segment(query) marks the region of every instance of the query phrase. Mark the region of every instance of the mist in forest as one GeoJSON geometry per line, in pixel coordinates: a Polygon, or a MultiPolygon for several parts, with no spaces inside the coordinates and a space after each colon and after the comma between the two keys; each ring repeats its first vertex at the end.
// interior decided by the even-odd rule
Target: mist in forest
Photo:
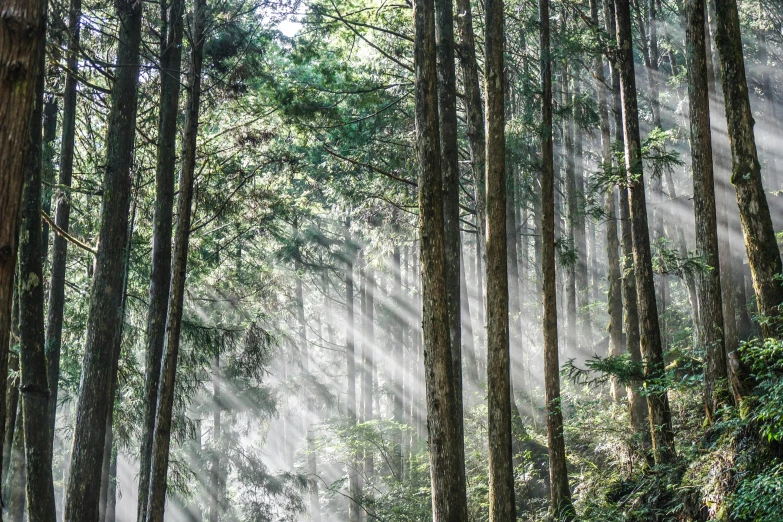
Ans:
{"type": "Polygon", "coordinates": [[[10,0],[0,30],[0,366],[1,522],[292,522],[629,520],[780,520],[783,489],[781,232],[783,228],[783,10],[776,2],[736,0],[418,0],[393,3],[385,0],[10,0]]]}

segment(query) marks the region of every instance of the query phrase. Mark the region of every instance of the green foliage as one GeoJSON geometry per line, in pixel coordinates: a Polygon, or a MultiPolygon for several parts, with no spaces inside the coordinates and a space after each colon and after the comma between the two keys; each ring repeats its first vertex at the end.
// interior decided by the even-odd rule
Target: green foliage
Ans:
{"type": "Polygon", "coordinates": [[[749,365],[757,386],[758,399],[752,411],[755,420],[758,424],[762,436],[768,441],[783,442],[783,341],[776,339],[766,339],[762,341],[755,339],[743,344],[740,349],[743,358],[749,365]]]}
{"type": "Polygon", "coordinates": [[[731,498],[732,515],[734,520],[745,521],[762,521],[783,520],[783,503],[774,500],[783,498],[783,461],[776,464],[769,465],[760,470],[758,474],[752,475],[743,480],[737,491],[731,498]]]}

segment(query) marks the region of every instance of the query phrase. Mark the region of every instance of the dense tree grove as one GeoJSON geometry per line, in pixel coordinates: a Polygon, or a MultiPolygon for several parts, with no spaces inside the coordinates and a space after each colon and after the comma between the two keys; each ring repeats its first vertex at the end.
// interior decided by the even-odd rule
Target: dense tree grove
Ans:
{"type": "Polygon", "coordinates": [[[783,521],[783,378],[783,4],[773,0],[138,0],[3,0],[0,23],[0,522],[523,521],[783,521]]]}

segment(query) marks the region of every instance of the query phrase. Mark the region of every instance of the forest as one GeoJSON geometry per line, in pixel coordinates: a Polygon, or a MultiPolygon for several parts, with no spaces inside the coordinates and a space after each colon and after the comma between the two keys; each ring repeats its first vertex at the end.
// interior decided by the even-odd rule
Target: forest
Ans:
{"type": "Polygon", "coordinates": [[[0,522],[653,522],[740,521],[783,522],[783,2],[771,0],[1,0],[0,19],[0,522]]]}

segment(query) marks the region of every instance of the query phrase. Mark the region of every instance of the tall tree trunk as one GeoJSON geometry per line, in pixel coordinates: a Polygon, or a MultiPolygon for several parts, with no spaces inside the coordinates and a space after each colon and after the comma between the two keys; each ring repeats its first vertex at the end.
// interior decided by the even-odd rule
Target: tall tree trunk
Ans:
{"type": "Polygon", "coordinates": [[[566,463],[560,391],[555,264],[555,221],[552,92],[552,62],[550,42],[550,19],[549,0],[539,0],[539,10],[542,96],[541,157],[542,163],[541,186],[541,214],[543,301],[544,373],[547,420],[547,441],[549,457],[551,508],[556,519],[573,520],[575,515],[572,505],[566,463]]]}
{"type": "Polygon", "coordinates": [[[8,518],[9,522],[23,522],[26,510],[26,497],[25,493],[26,473],[25,443],[24,439],[23,418],[23,413],[21,407],[17,413],[17,417],[15,423],[16,428],[13,439],[11,462],[8,475],[6,487],[6,497],[4,503],[9,507],[8,512],[8,518]]]}
{"type": "Polygon", "coordinates": [[[458,388],[454,369],[447,296],[446,242],[444,224],[444,208],[437,103],[437,77],[435,39],[435,12],[433,0],[421,0],[414,5],[415,36],[414,40],[416,148],[419,168],[418,178],[419,232],[421,243],[421,293],[423,301],[422,340],[424,355],[429,457],[432,492],[433,520],[438,521],[467,521],[464,459],[463,442],[460,438],[462,431],[457,425],[458,411],[455,392],[458,388]]]}
{"type": "Polygon", "coordinates": [[[31,125],[39,125],[31,119],[37,93],[36,83],[41,71],[40,50],[45,47],[47,0],[9,0],[4,2],[0,27],[0,155],[3,164],[0,170],[0,433],[3,433],[6,421],[5,400],[12,303],[23,183],[30,150],[27,144],[31,125]]]}
{"type": "Polygon", "coordinates": [[[115,442],[112,447],[110,455],[110,460],[108,478],[108,487],[105,512],[103,522],[116,522],[117,486],[118,453],[115,442]]]}
{"type": "MultiPolygon", "coordinates": [[[[663,354],[656,302],[645,197],[642,164],[631,30],[630,8],[628,0],[615,0],[618,54],[617,62],[621,91],[624,136],[625,166],[627,178],[633,249],[633,259],[637,293],[641,350],[644,358],[645,377],[650,378],[661,375],[664,370],[663,354]]],[[[675,457],[671,417],[666,390],[650,390],[647,395],[648,409],[652,434],[652,447],[656,464],[669,462],[675,457]]]]}
{"type": "MultiPolygon", "coordinates": [[[[515,365],[519,365],[522,360],[523,350],[522,319],[520,304],[520,275],[517,244],[517,225],[515,208],[517,207],[516,194],[516,181],[513,170],[509,167],[507,171],[505,191],[506,195],[505,224],[508,290],[509,328],[509,366],[511,378],[510,391],[513,410],[515,408],[514,397],[514,379],[524,374],[515,365]]],[[[517,380],[516,384],[519,388],[522,381],[517,380]]]]}
{"type": "Polygon", "coordinates": [[[580,333],[578,341],[582,341],[584,348],[593,348],[592,327],[589,308],[588,281],[588,262],[590,258],[587,245],[585,207],[584,200],[585,188],[583,148],[583,134],[580,128],[581,114],[580,104],[577,100],[581,99],[581,82],[579,76],[579,69],[576,69],[573,80],[574,84],[573,109],[575,122],[574,149],[575,160],[574,181],[574,203],[573,228],[574,248],[577,255],[575,270],[575,281],[578,328],[580,333]]]}
{"type": "MultiPolygon", "coordinates": [[[[5,427],[3,447],[2,475],[0,481],[4,485],[9,475],[9,467],[11,462],[19,402],[19,355],[13,352],[9,352],[9,373],[15,374],[14,379],[9,379],[7,383],[6,404],[6,409],[8,417],[8,421],[5,427]]],[[[18,338],[18,296],[13,306],[15,312],[11,320],[17,325],[12,328],[12,336],[16,335],[18,338]]]]}
{"type": "Polygon", "coordinates": [[[512,453],[511,392],[511,369],[509,347],[509,293],[506,216],[505,116],[504,25],[503,0],[486,0],[485,58],[486,122],[487,139],[486,166],[487,205],[486,214],[487,304],[487,353],[489,480],[490,520],[496,522],[516,519],[516,510],[512,453]]]}
{"type": "Polygon", "coordinates": [[[52,450],[49,434],[49,399],[47,369],[44,347],[45,342],[44,325],[44,301],[41,220],[42,130],[45,71],[45,49],[42,45],[38,50],[38,77],[36,81],[36,94],[27,143],[28,152],[22,203],[19,248],[19,270],[20,350],[21,392],[25,446],[25,459],[27,472],[26,493],[28,504],[28,515],[30,522],[55,522],[56,514],[52,476],[52,450]]]}
{"type": "Polygon", "coordinates": [[[141,28],[142,3],[132,0],[120,0],[116,5],[120,28],[116,70],[112,92],[108,127],[106,164],[103,183],[104,192],[96,267],[91,293],[84,360],[78,401],[64,522],[97,522],[100,490],[100,477],[107,410],[113,406],[113,397],[109,395],[111,384],[115,377],[105,370],[114,366],[113,358],[117,356],[110,347],[114,346],[122,304],[122,260],[127,239],[131,185],[130,173],[135,133],[141,28]]]}
{"type": "MultiPolygon", "coordinates": [[[[55,157],[54,144],[57,134],[58,98],[51,94],[45,96],[43,114],[43,131],[41,176],[42,180],[41,195],[41,209],[47,215],[51,215],[52,193],[52,187],[55,183],[55,157]]],[[[44,272],[48,258],[49,240],[49,224],[43,221],[41,229],[41,256],[44,272]]],[[[59,49],[55,54],[59,59],[59,49]]]]}
{"type": "Polygon", "coordinates": [[[116,393],[119,388],[118,375],[119,357],[121,353],[121,349],[127,293],[127,287],[130,264],[130,251],[132,243],[136,209],[136,202],[133,201],[130,216],[130,222],[128,239],[123,257],[123,268],[122,299],[121,310],[119,314],[120,320],[117,326],[119,332],[115,337],[113,349],[115,354],[113,361],[113,366],[110,371],[113,378],[110,388],[109,396],[112,397],[112,406],[107,410],[106,423],[106,434],[104,442],[101,479],[101,489],[99,499],[99,522],[105,522],[110,485],[111,465],[114,444],[114,403],[119,404],[116,393]]]}
{"type": "MultiPolygon", "coordinates": [[[[77,96],[78,55],[79,51],[81,11],[81,0],[71,0],[68,15],[68,45],[66,63],[66,77],[63,96],[62,133],[61,141],[60,168],[58,182],[59,186],[56,195],[55,224],[63,231],[68,232],[70,217],[70,194],[66,191],[71,185],[73,170],[77,96]]],[[[53,238],[53,248],[46,323],[46,354],[50,396],[49,407],[49,420],[51,443],[53,447],[54,441],[60,367],[60,353],[62,342],[63,316],[64,312],[67,250],[68,241],[58,233],[53,238]]]]}
{"type": "MultiPolygon", "coordinates": [[[[731,224],[728,211],[736,204],[732,199],[732,193],[730,181],[731,171],[731,161],[727,151],[731,150],[727,135],[722,131],[725,120],[725,109],[722,103],[718,103],[719,84],[715,73],[719,74],[717,63],[718,59],[712,43],[713,25],[710,21],[705,36],[706,42],[707,71],[710,95],[711,128],[719,127],[714,134],[717,146],[713,148],[713,154],[718,194],[717,216],[718,224],[719,257],[724,328],[724,340],[728,373],[731,391],[736,404],[749,392],[747,369],[739,354],[740,324],[744,319],[737,320],[737,312],[742,317],[743,311],[747,318],[747,310],[743,303],[739,310],[735,287],[745,288],[742,278],[737,275],[733,264],[736,253],[732,251],[731,224]]],[[[708,17],[712,18],[710,12],[708,3],[708,17]]]]}
{"type": "MultiPolygon", "coordinates": [[[[363,314],[362,367],[363,371],[362,376],[362,422],[370,422],[373,418],[373,374],[374,362],[373,358],[374,342],[374,305],[375,277],[374,272],[371,268],[367,268],[364,280],[364,287],[362,297],[363,303],[362,310],[363,314]]],[[[364,475],[369,479],[373,472],[373,453],[372,449],[366,449],[364,457],[364,475]]]]}
{"type": "Polygon", "coordinates": [[[448,314],[453,370],[456,414],[455,425],[458,431],[456,440],[460,447],[455,449],[464,454],[462,376],[460,262],[461,264],[460,209],[460,175],[458,162],[459,156],[457,136],[456,88],[453,5],[452,0],[435,0],[438,103],[441,155],[441,171],[443,179],[444,236],[446,261],[445,270],[448,314]]]}
{"type": "MultiPolygon", "coordinates": [[[[565,244],[573,250],[576,258],[561,261],[565,274],[564,281],[565,291],[566,323],[565,350],[571,353],[580,353],[577,330],[577,301],[576,276],[579,257],[585,253],[577,251],[575,242],[577,205],[575,170],[574,129],[574,100],[570,91],[571,85],[570,70],[567,63],[563,66],[563,106],[568,107],[569,111],[563,130],[563,152],[565,156],[565,164],[563,184],[564,192],[565,228],[561,238],[565,239],[565,244]]],[[[564,20],[563,26],[566,31],[566,24],[564,20]]]]}
{"type": "MultiPolygon", "coordinates": [[[[405,383],[405,368],[404,313],[402,283],[401,251],[396,243],[393,247],[392,260],[392,268],[393,272],[391,296],[392,326],[392,359],[393,363],[392,386],[392,419],[400,427],[405,421],[404,415],[405,383]]],[[[403,480],[404,448],[403,431],[395,426],[394,435],[394,452],[392,464],[396,480],[403,480]]]]}
{"type": "MultiPolygon", "coordinates": [[[[310,413],[308,412],[304,419],[305,426],[308,475],[308,494],[311,520],[319,522],[321,518],[318,488],[317,456],[315,446],[310,413]]],[[[310,361],[304,305],[304,293],[301,275],[297,274],[295,290],[296,296],[296,309],[298,328],[298,340],[303,372],[307,377],[310,373],[309,365],[310,361]]],[[[297,260],[297,273],[302,269],[297,260]]],[[[298,232],[297,223],[294,222],[295,232],[298,232]]],[[[297,259],[301,256],[297,250],[297,259]]]]}
{"type": "Polygon", "coordinates": [[[212,380],[213,388],[212,404],[213,408],[213,413],[212,449],[210,462],[209,485],[209,522],[218,522],[222,509],[222,478],[223,474],[221,462],[222,434],[222,395],[220,361],[220,354],[216,353],[214,360],[212,380]]]}
{"type": "MultiPolygon", "coordinates": [[[[607,310],[609,318],[607,329],[609,336],[608,355],[613,356],[620,356],[623,352],[623,322],[622,279],[620,264],[620,243],[618,238],[616,193],[615,186],[606,188],[604,203],[606,234],[607,276],[607,310]]],[[[604,62],[602,56],[597,56],[594,61],[595,86],[597,94],[601,136],[601,156],[602,168],[610,168],[612,164],[611,134],[604,62]]],[[[625,391],[616,378],[612,378],[611,385],[611,397],[617,403],[625,397],[625,391]]],[[[596,27],[599,27],[598,9],[598,0],[590,0],[591,18],[596,27]]]]}
{"type": "Polygon", "coordinates": [[[472,13],[470,0],[456,0],[456,7],[459,14],[456,18],[458,34],[458,41],[456,53],[460,63],[463,86],[465,90],[466,131],[470,151],[471,165],[475,187],[477,227],[479,242],[484,249],[486,234],[485,224],[486,220],[485,146],[485,133],[483,109],[480,88],[479,72],[476,57],[475,37],[472,20],[472,13]]]}
{"type": "Polygon", "coordinates": [[[465,362],[465,367],[468,385],[468,395],[477,389],[479,385],[478,370],[478,364],[476,358],[475,343],[470,303],[464,258],[464,252],[461,248],[460,275],[461,304],[462,312],[463,349],[465,362]]]}
{"type": "Polygon", "coordinates": [[[754,123],[749,98],[736,0],[715,0],[717,29],[715,36],[715,43],[720,56],[720,65],[729,136],[732,154],[732,174],[731,181],[735,186],[740,215],[754,288],[760,313],[767,319],[761,322],[762,332],[767,337],[779,334],[780,318],[779,304],[783,303],[783,287],[777,279],[783,268],[768,205],[762,184],[760,164],[758,158],[753,127],[754,123]]]}
{"type": "Polygon", "coordinates": [[[728,390],[725,386],[728,375],[723,334],[724,330],[717,228],[717,215],[715,199],[710,118],[707,59],[705,33],[705,0],[689,0],[686,5],[688,23],[686,31],[689,99],[691,148],[694,194],[694,210],[696,226],[696,252],[708,267],[701,274],[699,289],[700,334],[699,347],[706,349],[705,385],[704,389],[706,414],[710,420],[719,407],[728,400],[728,390]]]}
{"type": "Polygon", "coordinates": [[[150,478],[150,462],[155,424],[157,397],[162,360],[171,280],[171,266],[172,228],[176,158],[177,118],[179,111],[180,76],[183,33],[183,19],[184,1],[172,0],[169,6],[166,0],[161,0],[161,19],[163,23],[160,45],[160,77],[161,81],[155,186],[156,191],[150,283],[149,290],[149,307],[147,317],[147,337],[145,362],[144,411],[139,466],[139,478],[137,512],[137,522],[145,522],[150,478]]]}
{"type": "MultiPolygon", "coordinates": [[[[345,236],[344,247],[345,265],[346,334],[347,383],[347,406],[346,410],[350,425],[355,426],[357,419],[356,378],[354,332],[354,269],[355,247],[352,241],[350,230],[350,218],[348,217],[345,224],[345,236]]],[[[353,455],[352,462],[348,464],[349,486],[349,522],[361,522],[361,501],[362,491],[360,477],[358,473],[359,457],[358,452],[353,455]]]]}
{"type": "Polygon", "coordinates": [[[146,522],[163,522],[170,447],[171,428],[178,356],[180,342],[191,222],[193,192],[197,157],[197,141],[199,122],[205,17],[207,9],[206,0],[197,0],[194,7],[191,35],[191,56],[185,129],[183,139],[183,162],[179,180],[179,197],[177,205],[178,218],[176,227],[170,297],[166,330],[167,339],[160,377],[150,469],[147,515],[146,522]]]}

